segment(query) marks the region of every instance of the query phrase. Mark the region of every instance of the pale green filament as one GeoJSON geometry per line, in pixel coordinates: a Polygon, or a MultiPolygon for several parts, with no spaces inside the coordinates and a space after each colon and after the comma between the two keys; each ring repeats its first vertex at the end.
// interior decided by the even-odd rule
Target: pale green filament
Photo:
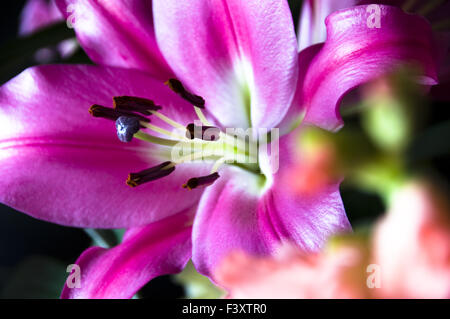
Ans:
{"type": "MultiPolygon", "coordinates": [[[[245,150],[245,142],[244,142],[240,139],[236,137],[231,136],[222,132],[220,132],[220,138],[223,139],[227,140],[234,145],[235,142],[237,142],[239,148],[244,148],[245,150]]],[[[207,119],[200,108],[196,106],[194,106],[195,111],[199,119],[202,123],[203,125],[208,126],[213,126],[207,119]]]]}
{"type": "Polygon", "coordinates": [[[221,158],[215,162],[215,163],[212,168],[210,173],[212,174],[217,172],[220,167],[224,164],[227,159],[226,157],[223,157],[221,158]]]}
{"type": "Polygon", "coordinates": [[[208,126],[212,126],[209,121],[208,121],[199,107],[195,106],[194,107],[195,111],[199,119],[203,124],[203,125],[208,126]]]}
{"type": "Polygon", "coordinates": [[[178,144],[179,142],[180,141],[170,140],[166,139],[157,137],[146,133],[142,131],[138,131],[134,136],[135,138],[155,144],[160,145],[172,147],[178,144]]]}
{"type": "Polygon", "coordinates": [[[149,123],[144,122],[140,122],[141,125],[147,128],[164,135],[180,140],[184,140],[185,138],[185,137],[171,132],[159,127],[149,123]]]}
{"type": "MultiPolygon", "coordinates": [[[[138,139],[159,145],[170,147],[172,150],[172,154],[181,154],[177,159],[171,158],[172,163],[163,169],[170,169],[178,164],[203,160],[212,160],[216,161],[212,168],[211,173],[216,173],[224,163],[232,164],[257,173],[259,170],[256,164],[245,164],[248,163],[257,163],[258,158],[258,154],[250,154],[252,149],[250,143],[256,143],[249,140],[248,143],[239,137],[220,132],[220,136],[219,141],[192,140],[178,134],[169,131],[153,124],[145,122],[139,123],[144,127],[168,137],[169,139],[159,137],[146,133],[141,130],[134,135],[138,139]]],[[[171,126],[179,130],[186,132],[186,127],[179,123],[156,111],[151,111],[152,114],[171,126]]],[[[204,126],[212,126],[205,116],[200,108],[194,106],[197,116],[204,126]]]]}
{"type": "Polygon", "coordinates": [[[246,144],[239,139],[223,134],[224,138],[217,141],[191,140],[151,124],[142,122],[141,124],[145,127],[173,139],[162,138],[146,133],[141,130],[134,135],[138,139],[159,145],[170,147],[175,153],[181,151],[182,156],[177,159],[172,159],[173,163],[163,169],[167,169],[181,163],[198,161],[199,160],[217,160],[212,169],[216,173],[220,166],[226,162],[241,167],[247,167],[239,164],[243,161],[251,163],[256,163],[258,158],[246,150],[246,144]],[[230,139],[233,143],[230,145],[230,139]],[[237,141],[241,142],[235,145],[237,141]]]}
{"type": "Polygon", "coordinates": [[[175,121],[156,111],[150,111],[151,113],[162,120],[175,128],[182,130],[185,130],[185,126],[175,121]]]}

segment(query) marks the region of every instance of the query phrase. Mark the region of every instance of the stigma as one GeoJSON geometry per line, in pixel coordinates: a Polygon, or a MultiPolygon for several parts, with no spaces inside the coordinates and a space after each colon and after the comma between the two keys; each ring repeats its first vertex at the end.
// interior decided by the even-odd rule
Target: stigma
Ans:
{"type": "Polygon", "coordinates": [[[131,142],[132,139],[134,135],[135,134],[140,130],[140,126],[141,126],[138,118],[134,117],[120,116],[116,121],[115,123],[117,132],[117,135],[120,141],[126,143],[131,142]]]}

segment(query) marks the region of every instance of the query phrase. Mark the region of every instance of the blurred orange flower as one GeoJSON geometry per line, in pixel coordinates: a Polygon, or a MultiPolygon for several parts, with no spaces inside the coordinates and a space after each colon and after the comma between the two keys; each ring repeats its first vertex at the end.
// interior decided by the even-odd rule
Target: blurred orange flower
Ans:
{"type": "Polygon", "coordinates": [[[282,246],[275,258],[264,258],[246,255],[240,252],[229,255],[215,271],[215,281],[229,292],[230,298],[450,298],[450,206],[447,198],[434,186],[422,181],[416,181],[407,185],[394,195],[389,211],[377,224],[370,238],[354,234],[333,238],[321,253],[307,255],[288,244],[282,246]]]}

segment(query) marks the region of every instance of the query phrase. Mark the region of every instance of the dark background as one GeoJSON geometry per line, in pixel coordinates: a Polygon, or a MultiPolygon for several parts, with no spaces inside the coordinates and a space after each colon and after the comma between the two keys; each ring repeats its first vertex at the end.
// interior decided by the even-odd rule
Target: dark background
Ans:
{"type": "MultiPolygon", "coordinates": [[[[40,297],[57,298],[66,277],[65,267],[75,261],[82,251],[89,247],[92,241],[82,229],[64,227],[37,220],[0,204],[0,298],[35,298],[40,297]]],[[[449,105],[445,103],[434,103],[430,109],[427,122],[418,135],[409,153],[411,168],[421,170],[424,166],[433,175],[438,176],[443,185],[448,185],[449,179],[450,147],[450,127],[447,109],[449,105]]],[[[34,64],[31,56],[11,62],[7,53],[13,49],[22,48],[23,44],[17,42],[17,30],[20,12],[25,1],[1,1],[0,9],[0,82],[3,83],[27,67],[34,64]]],[[[372,221],[385,210],[378,196],[347,187],[342,189],[342,195],[349,219],[354,226],[372,221]]],[[[154,280],[141,291],[140,297],[183,297],[183,288],[175,284],[168,275],[154,280]]],[[[89,62],[83,52],[79,52],[70,62],[89,62]]],[[[298,20],[300,1],[291,1],[293,12],[295,12],[294,21],[298,20]]],[[[349,119],[350,122],[358,119],[349,119]]]]}

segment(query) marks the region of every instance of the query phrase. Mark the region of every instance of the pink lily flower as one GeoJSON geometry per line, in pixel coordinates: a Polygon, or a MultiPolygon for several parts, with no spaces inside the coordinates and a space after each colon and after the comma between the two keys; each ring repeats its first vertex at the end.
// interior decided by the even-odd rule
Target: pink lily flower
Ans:
{"type": "Polygon", "coordinates": [[[325,42],[327,34],[325,22],[326,17],[336,11],[349,8],[360,5],[368,5],[373,4],[394,6],[402,9],[406,12],[415,13],[424,16],[432,24],[434,28],[441,31],[445,29],[445,23],[448,17],[450,10],[450,4],[446,1],[437,1],[433,3],[426,0],[415,1],[401,0],[343,0],[339,1],[333,0],[307,0],[303,2],[300,19],[298,27],[298,34],[299,50],[302,50],[310,46],[318,43],[325,42]]]}
{"type": "Polygon", "coordinates": [[[19,29],[19,33],[22,35],[27,35],[32,33],[37,30],[47,26],[53,23],[64,21],[64,17],[55,4],[54,1],[40,0],[28,0],[25,5],[22,11],[20,24],[19,29]]]}
{"type": "MultiPolygon", "coordinates": [[[[372,14],[377,13],[373,5],[387,5],[397,7],[405,12],[421,15],[430,23],[433,29],[433,36],[436,42],[435,59],[439,63],[438,72],[439,84],[422,79],[424,84],[434,85],[431,91],[431,95],[434,99],[448,101],[449,99],[448,89],[450,85],[450,34],[448,24],[448,17],[450,13],[450,2],[446,1],[435,1],[421,0],[417,1],[397,0],[308,0],[303,2],[300,20],[298,26],[298,42],[300,51],[311,46],[316,49],[308,49],[314,57],[316,52],[320,51],[321,43],[326,42],[327,36],[327,17],[334,12],[341,10],[347,10],[360,5],[372,5],[372,8],[368,9],[372,14]]],[[[318,124],[313,113],[310,120],[314,124],[318,124]]],[[[380,18],[381,28],[383,24],[383,15],[380,9],[381,16],[380,18]]],[[[353,87],[357,87],[360,83],[358,80],[353,87]]],[[[327,54],[323,53],[322,56],[327,59],[327,54]]],[[[355,44],[361,39],[355,38],[355,44]]],[[[325,47],[322,51],[326,51],[325,47]]],[[[310,72],[314,73],[314,69],[310,72]]]]}
{"type": "Polygon", "coordinates": [[[384,217],[376,225],[373,236],[368,240],[360,238],[356,235],[333,239],[322,252],[314,254],[302,252],[292,246],[283,246],[275,258],[265,258],[250,256],[241,252],[235,252],[226,257],[215,272],[215,278],[217,283],[228,290],[230,298],[441,298],[446,299],[450,297],[450,204],[444,194],[434,187],[420,181],[416,181],[399,190],[394,197],[392,206],[384,217]]]}
{"type": "MultiPolygon", "coordinates": [[[[346,93],[358,87],[369,79],[375,79],[385,73],[387,69],[404,61],[422,61],[426,63],[414,66],[421,68],[424,76],[419,78],[418,82],[426,86],[436,85],[438,81],[438,72],[441,63],[443,46],[435,41],[420,42],[432,33],[429,23],[424,19],[416,15],[406,14],[400,8],[383,5],[377,5],[377,12],[371,11],[368,5],[360,6],[352,6],[352,1],[339,1],[339,5],[332,1],[305,1],[304,15],[300,27],[299,39],[306,38],[305,42],[300,41],[301,46],[313,44],[300,52],[300,56],[305,55],[305,60],[310,61],[303,76],[302,91],[298,92],[303,106],[306,110],[305,123],[313,124],[329,130],[338,130],[343,124],[339,111],[340,102],[346,93]],[[366,18],[365,23],[353,24],[348,22],[344,17],[357,16],[366,18]],[[408,36],[398,36],[406,31],[407,26],[412,28],[408,36]],[[330,89],[332,83],[338,83],[341,77],[346,79],[340,84],[330,89]],[[346,8],[324,17],[333,10],[337,10],[341,6],[346,8]],[[379,26],[374,24],[374,14],[378,15],[379,26]],[[422,54],[426,52],[434,52],[426,57],[422,54]],[[326,37],[323,33],[324,29],[323,24],[326,28],[326,37]],[[326,43],[315,43],[325,39],[326,43]],[[394,21],[403,21],[403,25],[394,21]],[[394,32],[385,33],[387,29],[394,32]],[[334,45],[337,41],[341,45],[334,45]],[[411,47],[418,48],[411,51],[411,47]],[[350,59],[352,63],[345,63],[350,59]],[[316,13],[313,9],[319,9],[316,13]],[[316,38],[313,34],[319,34],[316,38]]],[[[353,5],[358,3],[353,0],[353,5]]]]}
{"type": "MultiPolygon", "coordinates": [[[[279,170],[275,173],[267,155],[262,154],[253,166],[227,165],[220,156],[206,162],[185,160],[178,163],[168,163],[174,140],[170,130],[182,128],[199,118],[221,130],[225,128],[279,128],[282,133],[289,132],[306,105],[320,113],[325,127],[336,119],[336,114],[323,101],[335,105],[349,87],[383,70],[387,71],[401,63],[412,62],[423,66],[424,77],[435,79],[435,66],[430,26],[420,17],[407,15],[394,7],[382,7],[386,28],[374,30],[366,29],[365,7],[340,12],[329,19],[330,38],[326,46],[340,60],[313,62],[307,70],[315,69],[318,77],[307,82],[304,73],[313,58],[306,50],[299,54],[291,15],[286,1],[190,1],[160,0],[151,2],[144,0],[120,1],[57,1],[63,13],[68,4],[74,5],[75,18],[74,25],[78,40],[97,66],[44,66],[28,69],[0,88],[0,164],[0,201],[34,217],[63,225],[98,228],[129,228],[121,245],[110,249],[92,248],[84,252],[76,262],[81,268],[81,288],[64,288],[62,298],[128,298],[155,276],[180,271],[191,257],[198,271],[207,276],[222,257],[236,248],[257,255],[270,255],[281,241],[289,241],[306,251],[318,251],[330,235],[351,230],[340,197],[337,182],[305,197],[283,184],[282,179],[296,163],[296,133],[284,134],[279,141],[279,170]],[[114,124],[103,119],[91,118],[86,109],[93,104],[92,114],[116,119],[123,111],[142,120],[139,124],[156,132],[151,136],[137,125],[119,122],[118,127],[125,130],[125,140],[135,136],[129,143],[119,142],[114,124]],[[161,83],[175,75],[189,90],[205,98],[205,111],[200,108],[202,99],[171,83],[177,94],[161,83]],[[113,97],[119,109],[109,109],[98,105],[111,105],[113,97]],[[356,46],[354,37],[365,40],[356,46]],[[354,49],[361,53],[360,59],[352,53],[354,49]],[[151,113],[151,124],[145,117],[151,113]]],[[[209,145],[216,141],[203,141],[209,145]]]]}

